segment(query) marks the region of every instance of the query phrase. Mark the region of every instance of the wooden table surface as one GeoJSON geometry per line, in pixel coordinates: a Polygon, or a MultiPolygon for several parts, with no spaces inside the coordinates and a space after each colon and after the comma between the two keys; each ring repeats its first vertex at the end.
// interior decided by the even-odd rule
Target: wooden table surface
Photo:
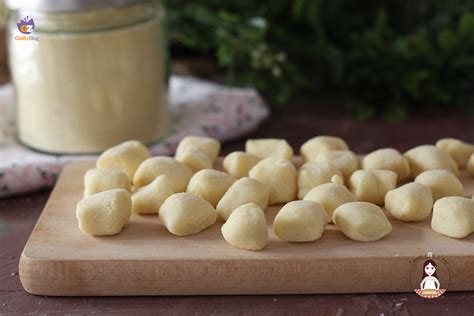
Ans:
{"type": "MultiPolygon", "coordinates": [[[[18,277],[18,261],[22,250],[41,211],[49,196],[49,190],[0,200],[0,314],[56,313],[86,314],[84,313],[129,314],[139,315],[154,312],[181,314],[284,314],[297,313],[335,315],[361,314],[408,315],[426,314],[435,315],[441,314],[472,315],[474,310],[474,292],[448,292],[440,298],[431,300],[423,299],[414,293],[346,295],[279,295],[257,296],[206,296],[164,297],[47,297],[30,295],[23,290],[18,277]]],[[[295,102],[283,109],[274,110],[270,119],[247,137],[285,137],[296,150],[306,139],[319,134],[331,134],[340,136],[347,140],[353,150],[360,153],[368,152],[376,148],[393,147],[404,150],[419,144],[435,142],[439,138],[450,136],[459,137],[474,144],[474,117],[457,113],[432,115],[428,117],[421,114],[409,119],[402,124],[390,124],[377,120],[366,123],[358,122],[346,115],[329,110],[333,104],[321,100],[317,102],[295,102]]],[[[223,154],[243,148],[245,140],[241,139],[223,145],[223,154]]]]}

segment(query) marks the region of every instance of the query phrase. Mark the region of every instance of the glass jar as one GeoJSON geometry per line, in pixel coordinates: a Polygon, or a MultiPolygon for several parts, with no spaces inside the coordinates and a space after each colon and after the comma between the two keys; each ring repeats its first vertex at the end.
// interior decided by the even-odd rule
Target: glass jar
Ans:
{"type": "Polygon", "coordinates": [[[7,0],[10,10],[7,34],[9,63],[17,97],[17,122],[20,141],[35,149],[52,153],[96,153],[126,140],[133,139],[147,144],[157,140],[166,132],[168,120],[167,91],[167,55],[166,34],[164,26],[164,8],[155,1],[123,0],[66,0],[62,1],[48,0],[39,1],[7,0]]]}

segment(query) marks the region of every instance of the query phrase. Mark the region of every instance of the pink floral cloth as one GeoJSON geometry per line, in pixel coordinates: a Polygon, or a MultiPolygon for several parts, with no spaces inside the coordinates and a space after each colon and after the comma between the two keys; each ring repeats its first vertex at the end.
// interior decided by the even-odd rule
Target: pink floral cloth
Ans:
{"type": "MultiPolygon", "coordinates": [[[[236,138],[249,132],[254,129],[270,114],[262,99],[254,89],[232,88],[192,78],[173,76],[170,80],[169,98],[172,125],[169,134],[162,140],[149,147],[152,155],[169,155],[174,153],[177,144],[185,135],[208,135],[224,141],[236,138]]],[[[33,151],[19,143],[16,137],[16,131],[14,97],[14,90],[11,84],[0,87],[0,198],[10,195],[32,191],[53,186],[64,164],[73,160],[94,158],[94,156],[50,155],[33,151]]]]}

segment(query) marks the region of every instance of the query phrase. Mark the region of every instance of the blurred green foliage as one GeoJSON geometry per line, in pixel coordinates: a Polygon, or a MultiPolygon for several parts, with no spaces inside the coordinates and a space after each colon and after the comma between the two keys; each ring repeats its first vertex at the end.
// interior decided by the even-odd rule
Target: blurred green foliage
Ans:
{"type": "Polygon", "coordinates": [[[474,1],[408,0],[381,1],[377,0],[356,1],[342,0],[273,0],[267,1],[169,0],[167,4],[172,53],[183,52],[194,54],[214,55],[219,63],[226,71],[229,84],[256,87],[273,105],[282,104],[292,95],[306,93],[343,96],[348,108],[360,119],[368,119],[380,115],[388,120],[401,120],[410,112],[423,107],[435,110],[440,108],[455,107],[474,113],[474,1]]]}

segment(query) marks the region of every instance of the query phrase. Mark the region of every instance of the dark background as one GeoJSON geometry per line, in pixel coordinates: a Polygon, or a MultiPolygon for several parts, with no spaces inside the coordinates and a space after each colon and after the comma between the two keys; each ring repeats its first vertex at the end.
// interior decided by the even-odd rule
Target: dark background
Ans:
{"type": "Polygon", "coordinates": [[[474,115],[474,1],[449,1],[371,0],[365,1],[329,0],[272,0],[268,1],[168,0],[167,4],[169,23],[170,45],[173,58],[191,62],[189,67],[181,65],[174,70],[208,75],[217,69],[222,73],[227,83],[255,87],[264,95],[272,107],[290,105],[289,100],[303,96],[323,96],[336,99],[341,106],[355,117],[362,120],[381,117],[388,121],[403,121],[407,116],[419,112],[445,112],[461,110],[474,115]]]}

